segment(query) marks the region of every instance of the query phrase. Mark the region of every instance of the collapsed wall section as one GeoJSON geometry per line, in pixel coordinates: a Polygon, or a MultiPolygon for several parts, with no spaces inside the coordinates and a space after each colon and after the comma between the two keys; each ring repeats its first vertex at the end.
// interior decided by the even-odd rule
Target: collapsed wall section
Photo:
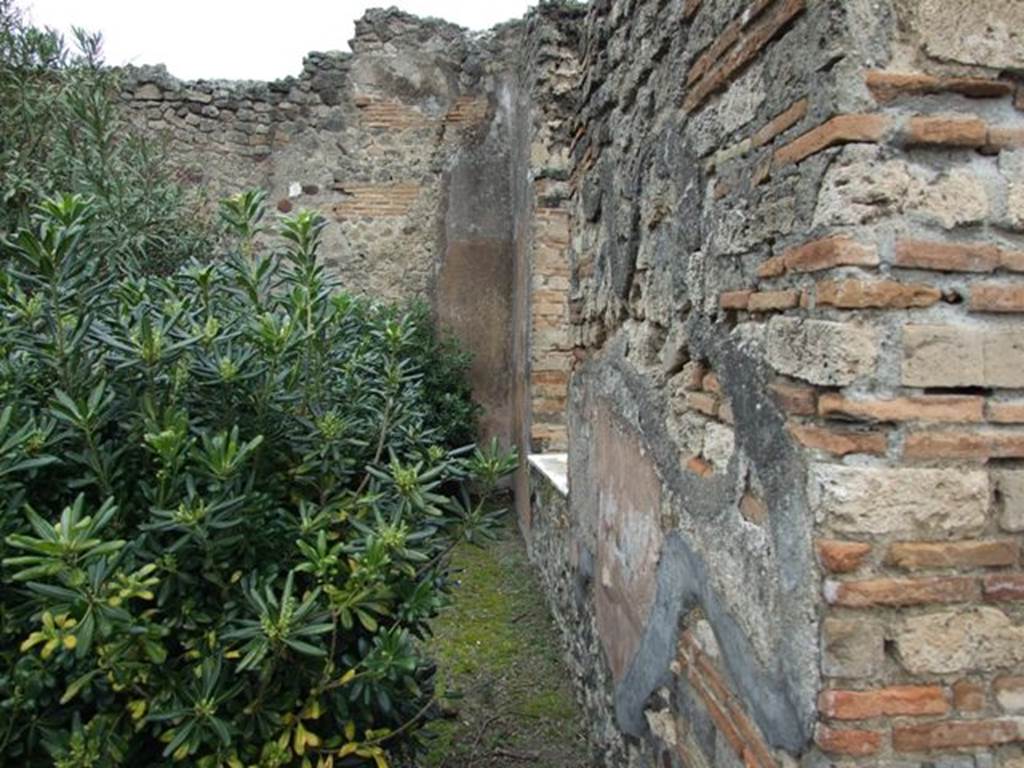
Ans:
{"type": "Polygon", "coordinates": [[[1024,729],[1020,700],[1024,630],[1019,476],[1024,470],[1024,331],[1022,287],[1024,156],[1024,7],[1019,4],[846,0],[597,0],[590,5],[581,43],[581,91],[571,164],[570,299],[576,362],[568,389],[569,498],[553,490],[536,471],[529,537],[590,710],[596,744],[607,765],[727,765],[849,764],[1021,766],[1024,729]]]}

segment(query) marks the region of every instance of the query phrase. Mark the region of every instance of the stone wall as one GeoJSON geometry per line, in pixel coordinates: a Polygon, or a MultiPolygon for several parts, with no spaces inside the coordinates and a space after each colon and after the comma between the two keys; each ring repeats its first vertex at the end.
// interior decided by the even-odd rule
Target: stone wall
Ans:
{"type": "Polygon", "coordinates": [[[386,299],[422,298],[432,303],[440,320],[460,336],[476,357],[472,374],[478,399],[485,405],[484,431],[510,440],[512,240],[509,170],[510,90],[524,24],[513,22],[480,37],[445,22],[419,19],[394,10],[369,12],[357,24],[351,53],[313,53],[306,58],[301,76],[271,83],[202,81],[182,83],[157,66],[125,70],[123,101],[133,123],[166,140],[185,180],[207,190],[212,200],[251,187],[265,188],[281,215],[303,207],[320,210],[330,222],[325,231],[325,257],[349,289],[386,299]]]}
{"type": "Polygon", "coordinates": [[[588,7],[544,2],[524,20],[481,35],[387,10],[368,13],[348,54],[313,54],[300,78],[272,84],[179,83],[155,68],[129,72],[125,106],[142,127],[168,135],[185,177],[219,192],[255,185],[269,188],[279,211],[313,206],[329,215],[328,256],[349,287],[387,297],[423,296],[476,353],[475,384],[488,409],[487,429],[529,452],[568,450],[568,497],[525,464],[517,480],[519,516],[590,716],[595,754],[605,766],[721,766],[862,765],[1022,768],[1024,762],[1024,281],[1024,4],[994,0],[593,0],[588,7]]]}
{"type": "Polygon", "coordinates": [[[1024,4],[990,1],[965,4],[925,0],[594,0],[582,31],[579,96],[570,167],[570,310],[576,361],[569,386],[569,497],[561,498],[535,473],[532,511],[524,522],[590,707],[598,751],[609,765],[769,765],[1024,766],[1024,579],[1020,557],[1024,463],[1024,4]]]}
{"type": "Polygon", "coordinates": [[[471,375],[477,399],[484,405],[483,433],[534,450],[566,447],[565,407],[571,355],[568,319],[568,170],[571,117],[578,75],[575,66],[580,7],[544,3],[527,18],[478,35],[442,21],[418,19],[393,9],[370,11],[358,22],[350,53],[311,53],[300,76],[272,83],[175,80],[161,66],[125,69],[122,101],[133,124],[166,141],[184,180],[205,190],[212,200],[251,187],[266,189],[280,215],[301,208],[319,209],[330,221],[324,235],[327,260],[349,289],[386,299],[421,298],[431,303],[440,322],[459,336],[475,357],[471,375]]]}

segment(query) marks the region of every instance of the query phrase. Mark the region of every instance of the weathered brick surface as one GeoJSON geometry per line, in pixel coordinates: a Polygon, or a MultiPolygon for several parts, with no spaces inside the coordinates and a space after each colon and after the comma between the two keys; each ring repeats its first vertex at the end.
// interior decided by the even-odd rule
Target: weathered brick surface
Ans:
{"type": "Polygon", "coordinates": [[[961,77],[939,77],[918,72],[904,72],[881,70],[871,70],[866,73],[866,83],[877,100],[881,102],[894,101],[903,97],[949,93],[961,94],[973,98],[999,98],[1011,95],[1014,91],[1012,82],[983,78],[961,77]]]}
{"type": "Polygon", "coordinates": [[[903,455],[909,460],[934,459],[963,459],[983,461],[1002,458],[1024,458],[1024,432],[1005,430],[949,430],[913,431],[906,436],[903,455]]]}
{"type": "Polygon", "coordinates": [[[748,312],[756,312],[775,311],[789,309],[798,306],[800,298],[799,293],[793,290],[784,290],[782,291],[768,291],[756,292],[750,295],[747,305],[748,312]]]}
{"type": "Polygon", "coordinates": [[[940,395],[896,398],[890,399],[856,400],[834,393],[825,393],[818,399],[818,411],[821,416],[866,421],[893,422],[922,421],[927,422],[978,422],[984,419],[985,400],[980,397],[970,396],[940,395]]]}
{"type": "Polygon", "coordinates": [[[876,249],[857,242],[846,236],[838,235],[814,241],[787,249],[780,255],[762,264],[758,269],[758,275],[765,278],[779,276],[788,271],[798,273],[814,272],[842,266],[860,266],[869,267],[878,265],[879,259],[876,249]]]}
{"type": "Polygon", "coordinates": [[[950,272],[991,272],[1003,265],[1003,251],[997,246],[985,243],[967,244],[911,240],[902,240],[897,243],[894,266],[950,272]]]}
{"type": "Polygon", "coordinates": [[[970,309],[977,312],[1015,313],[1024,312],[1024,285],[1013,285],[976,283],[971,286],[970,309]]]}
{"type": "MultiPolygon", "coordinates": [[[[940,290],[931,286],[919,284],[905,284],[893,281],[866,281],[849,279],[840,281],[820,282],[816,286],[815,299],[817,304],[847,309],[882,308],[900,309],[929,307],[940,301],[942,295],[940,290]]],[[[972,295],[972,309],[974,304],[972,295]]]]}
{"type": "Polygon", "coordinates": [[[995,574],[984,577],[983,581],[984,599],[988,602],[1024,601],[1024,574],[1017,573],[1013,574],[995,574]]]}
{"type": "Polygon", "coordinates": [[[915,579],[879,579],[856,581],[830,582],[825,585],[826,600],[831,604],[853,608],[881,606],[906,606],[949,603],[963,603],[977,600],[980,596],[980,586],[977,579],[966,577],[936,577],[915,579]]]}
{"type": "Polygon", "coordinates": [[[824,716],[839,720],[865,720],[879,717],[941,715],[949,712],[950,704],[946,691],[938,686],[896,686],[863,691],[843,690],[825,690],[819,698],[819,709],[824,716]]]}
{"type": "Polygon", "coordinates": [[[906,130],[906,139],[909,144],[976,148],[985,146],[988,141],[988,127],[984,120],[976,118],[956,116],[952,117],[915,117],[910,120],[906,130]]]}
{"type": "Polygon", "coordinates": [[[751,138],[752,146],[759,147],[768,144],[776,137],[798,123],[807,115],[809,103],[805,97],[796,102],[786,110],[778,115],[756,132],[751,138]]]}
{"type": "Polygon", "coordinates": [[[932,542],[900,542],[892,544],[889,548],[886,561],[894,566],[907,570],[960,567],[969,568],[1011,566],[1018,562],[1020,545],[1015,539],[1004,540],[930,543],[932,542]]]}
{"type": "Polygon", "coordinates": [[[847,573],[857,570],[861,565],[871,550],[871,545],[866,543],[830,540],[821,540],[816,543],[819,558],[824,568],[833,573],[847,573]]]}
{"type": "Polygon", "coordinates": [[[773,166],[778,169],[803,160],[810,156],[829,148],[842,144],[856,142],[879,142],[890,127],[888,119],[882,115],[870,114],[850,114],[835,117],[777,150],[774,155],[773,166]]]}
{"type": "Polygon", "coordinates": [[[803,424],[797,423],[788,425],[789,432],[801,444],[808,448],[840,456],[860,453],[878,455],[885,455],[888,446],[887,433],[879,430],[859,430],[847,428],[826,427],[814,424],[803,424]]]}
{"type": "Polygon", "coordinates": [[[357,183],[345,183],[337,185],[337,190],[344,195],[345,199],[333,207],[333,213],[339,219],[395,217],[400,217],[408,214],[421,193],[420,185],[407,183],[372,185],[357,183]]]}
{"type": "Polygon", "coordinates": [[[866,757],[876,754],[881,747],[883,737],[881,733],[877,731],[858,729],[836,729],[823,725],[819,725],[815,737],[817,745],[826,753],[855,757],[866,757]]]}
{"type": "Polygon", "coordinates": [[[896,726],[893,731],[893,748],[899,752],[925,752],[937,750],[977,747],[988,747],[1016,742],[1024,738],[1024,729],[1018,720],[974,720],[972,721],[947,721],[929,724],[896,726]]]}
{"type": "Polygon", "coordinates": [[[964,679],[956,681],[952,688],[954,708],[961,712],[975,712],[983,710],[986,706],[987,700],[985,686],[979,682],[964,679]]]}

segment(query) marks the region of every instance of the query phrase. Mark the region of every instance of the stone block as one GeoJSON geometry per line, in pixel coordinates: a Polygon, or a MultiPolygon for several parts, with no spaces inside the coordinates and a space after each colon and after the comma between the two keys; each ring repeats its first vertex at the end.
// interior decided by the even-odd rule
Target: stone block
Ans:
{"type": "Polygon", "coordinates": [[[1017,625],[1003,612],[990,606],[958,611],[947,611],[905,617],[896,634],[895,641],[900,660],[904,668],[912,674],[946,674],[997,669],[1012,669],[1024,662],[1024,626],[1017,625]]]}
{"type": "Polygon", "coordinates": [[[827,676],[846,678],[862,678],[875,676],[884,668],[884,647],[881,627],[876,623],[869,620],[853,619],[843,619],[828,617],[822,623],[822,673],[827,676]]]}
{"type": "Polygon", "coordinates": [[[816,464],[811,466],[808,495],[815,513],[822,518],[827,526],[841,534],[881,535],[968,536],[978,534],[987,525],[990,489],[987,474],[980,470],[951,471],[940,469],[858,467],[827,464],[816,464]]]}
{"type": "Polygon", "coordinates": [[[1018,469],[997,469],[992,472],[992,479],[998,499],[998,519],[1000,527],[1004,530],[1015,533],[1024,531],[1024,470],[1018,469]]]}
{"type": "Polygon", "coordinates": [[[873,328],[847,323],[784,317],[775,317],[769,322],[767,337],[767,360],[778,372],[819,385],[845,386],[873,372],[878,354],[878,333],[873,328]]]}
{"type": "Polygon", "coordinates": [[[903,332],[904,357],[902,371],[902,383],[907,386],[924,387],[958,387],[973,386],[1019,388],[1024,386],[1024,327],[999,326],[987,327],[928,325],[907,325],[903,332]]]}

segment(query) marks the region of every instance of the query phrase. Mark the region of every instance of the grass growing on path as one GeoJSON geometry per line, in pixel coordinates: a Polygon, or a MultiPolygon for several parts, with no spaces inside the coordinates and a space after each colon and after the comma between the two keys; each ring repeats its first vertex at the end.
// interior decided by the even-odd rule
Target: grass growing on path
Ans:
{"type": "Polygon", "coordinates": [[[452,561],[461,583],[453,595],[454,603],[437,622],[430,650],[439,663],[438,677],[443,705],[453,716],[433,723],[428,728],[435,738],[423,768],[584,768],[590,765],[584,735],[584,722],[570,690],[569,674],[561,660],[559,639],[518,532],[508,526],[499,541],[484,548],[461,544],[452,561]]]}

